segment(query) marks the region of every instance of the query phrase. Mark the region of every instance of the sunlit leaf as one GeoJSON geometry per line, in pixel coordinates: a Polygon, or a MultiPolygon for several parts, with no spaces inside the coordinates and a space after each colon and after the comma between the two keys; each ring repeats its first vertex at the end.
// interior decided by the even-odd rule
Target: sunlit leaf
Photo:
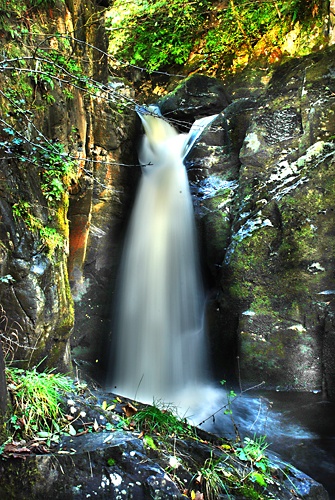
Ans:
{"type": "Polygon", "coordinates": [[[69,433],[71,436],[75,436],[77,433],[75,428],[70,424],[69,427],[69,433]]]}

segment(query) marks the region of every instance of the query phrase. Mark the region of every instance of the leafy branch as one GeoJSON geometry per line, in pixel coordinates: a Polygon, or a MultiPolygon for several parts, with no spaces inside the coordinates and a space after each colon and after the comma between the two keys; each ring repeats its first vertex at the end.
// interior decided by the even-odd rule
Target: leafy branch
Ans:
{"type": "MultiPolygon", "coordinates": [[[[230,391],[227,396],[227,402],[212,413],[198,424],[197,423],[198,428],[209,420],[215,422],[215,418],[217,414],[224,412],[226,414],[233,415],[232,408],[232,403],[237,399],[242,397],[247,392],[257,389],[265,384],[263,380],[262,382],[258,384],[247,389],[241,390],[239,394],[236,394],[234,390],[230,391]]],[[[221,380],[221,385],[223,385],[227,382],[225,380],[221,380]]],[[[237,429],[237,425],[233,422],[235,430],[237,429]]],[[[238,433],[237,434],[238,440],[240,440],[238,433]]]]}
{"type": "MultiPolygon", "coordinates": [[[[31,80],[36,85],[43,85],[45,93],[53,91],[56,83],[67,98],[72,98],[71,88],[83,92],[91,98],[103,98],[107,103],[116,104],[116,109],[128,108],[134,110],[140,104],[137,100],[130,97],[108,85],[97,81],[83,73],[80,67],[73,57],[66,57],[54,48],[50,52],[36,48],[33,56],[21,56],[5,58],[0,62],[0,73],[8,73],[12,75],[22,75],[31,80]]],[[[29,111],[27,101],[31,88],[22,82],[21,87],[17,93],[12,90],[0,91],[0,95],[4,98],[10,108],[10,114],[18,116],[29,124],[29,128],[34,130],[36,139],[26,137],[27,133],[20,130],[8,119],[0,118],[0,122],[3,126],[3,131],[11,136],[12,140],[3,141],[0,145],[7,154],[4,158],[11,158],[16,157],[20,160],[36,164],[39,158],[30,155],[23,155],[18,147],[25,143],[35,151],[39,150],[44,160],[52,151],[56,156],[59,152],[58,146],[47,138],[34,124],[33,102],[29,111]]],[[[96,163],[126,167],[139,167],[139,165],[120,163],[112,161],[96,160],[92,158],[82,158],[63,151],[62,156],[68,162],[83,162],[92,164],[96,163]]],[[[41,45],[52,38],[72,41],[74,37],[58,34],[54,35],[47,35],[41,45]]],[[[75,38],[76,43],[84,44],[100,52],[104,55],[110,55],[88,43],[75,38]]],[[[92,176],[91,172],[87,169],[82,169],[87,175],[92,176]]],[[[48,103],[53,103],[50,98],[48,103]]]]}

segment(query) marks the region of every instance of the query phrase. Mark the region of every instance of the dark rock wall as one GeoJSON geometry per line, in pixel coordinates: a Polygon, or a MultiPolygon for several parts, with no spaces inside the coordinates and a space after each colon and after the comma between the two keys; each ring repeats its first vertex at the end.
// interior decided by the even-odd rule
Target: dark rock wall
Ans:
{"type": "MultiPolygon", "coordinates": [[[[254,88],[255,77],[247,92],[247,82],[241,76],[226,83],[234,102],[226,106],[201,139],[187,161],[202,244],[204,267],[209,290],[208,317],[213,356],[219,374],[229,374],[232,360],[244,387],[265,381],[267,387],[303,390],[324,390],[328,397],[334,398],[334,253],[333,249],[335,225],[333,188],[334,182],[335,122],[334,79],[335,49],[328,50],[280,65],[263,88],[254,88]]],[[[205,83],[208,93],[202,87],[198,92],[198,101],[194,103],[194,116],[201,116],[201,108],[208,114],[210,100],[215,113],[217,101],[211,89],[205,83]]],[[[168,109],[169,96],[164,99],[164,106],[168,109]]],[[[176,96],[171,96],[172,105],[176,96]]]]}
{"type": "MultiPolygon", "coordinates": [[[[0,301],[8,320],[4,329],[5,336],[16,330],[19,336],[18,341],[21,347],[16,351],[16,358],[31,366],[40,363],[66,371],[71,368],[69,337],[73,326],[74,312],[67,271],[68,239],[69,230],[67,217],[68,197],[67,192],[54,204],[50,207],[42,191],[41,167],[13,154],[4,145],[9,137],[3,127],[1,131],[2,147],[2,157],[0,161],[0,192],[1,276],[11,276],[0,283],[0,301]],[[55,248],[48,247],[41,236],[43,227],[52,227],[63,241],[62,245],[55,248]],[[15,206],[20,207],[15,214],[15,206]]],[[[1,78],[1,87],[4,91],[21,92],[22,106],[27,105],[27,112],[17,114],[17,107],[10,112],[6,112],[8,103],[2,94],[1,103],[2,117],[9,121],[27,137],[31,148],[39,131],[51,141],[57,140],[67,145],[73,123],[69,116],[74,117],[77,111],[70,102],[66,101],[58,88],[54,88],[53,95],[54,104],[47,105],[43,97],[41,89],[34,85],[32,80],[24,80],[16,73],[7,72],[2,67],[1,78]],[[32,101],[34,105],[34,114],[28,109],[32,101]]],[[[25,19],[26,23],[36,23],[36,16],[40,15],[39,21],[48,33],[65,30],[72,26],[69,14],[64,4],[58,2],[48,20],[49,12],[37,13],[33,11],[30,18],[25,19]]],[[[5,32],[2,41],[3,58],[10,58],[15,54],[21,57],[29,57],[31,42],[24,44],[21,39],[16,41],[5,32]]]]}
{"type": "Polygon", "coordinates": [[[139,173],[137,163],[135,143],[135,113],[131,111],[120,116],[103,102],[94,104],[94,114],[96,131],[93,130],[91,149],[91,154],[94,161],[92,168],[94,183],[89,183],[85,191],[74,195],[70,203],[70,239],[71,243],[70,270],[70,277],[75,304],[76,316],[74,335],[72,341],[74,355],[78,362],[85,361],[99,363],[104,371],[109,356],[110,334],[109,322],[111,317],[116,277],[122,238],[126,224],[125,218],[131,206],[134,189],[139,173]]]}
{"type": "Polygon", "coordinates": [[[103,16],[97,17],[98,22],[85,32],[85,19],[91,15],[85,11],[82,2],[76,2],[73,8],[74,16],[78,21],[78,33],[93,47],[87,57],[91,65],[90,74],[106,84],[104,92],[90,101],[88,109],[84,98],[82,106],[87,112],[81,114],[81,129],[82,151],[87,160],[79,184],[71,191],[69,208],[70,232],[69,276],[75,308],[75,322],[71,343],[75,360],[78,365],[88,362],[93,369],[94,377],[100,377],[99,373],[105,371],[109,360],[110,330],[110,322],[119,257],[127,214],[130,209],[139,172],[136,149],[136,132],[138,125],[133,103],[134,92],[122,79],[108,78],[108,62],[105,55],[109,46],[103,26],[103,16]],[[123,106],[124,102],[128,102],[129,106],[123,106]]]}
{"type": "MultiPolygon", "coordinates": [[[[334,316],[334,254],[332,250],[335,225],[333,206],[334,162],[334,72],[335,54],[333,49],[279,66],[252,117],[240,154],[241,166],[236,201],[236,213],[232,227],[232,240],[225,256],[225,274],[221,285],[230,289],[230,297],[239,303],[239,325],[238,329],[240,356],[241,376],[249,384],[264,381],[280,388],[307,390],[324,388],[329,396],[334,397],[334,387],[329,377],[333,365],[325,355],[324,344],[329,334],[325,332],[325,319],[334,316]]],[[[326,349],[329,357],[335,351],[326,349]]]]}
{"type": "MultiPolygon", "coordinates": [[[[109,291],[116,260],[114,247],[115,234],[128,204],[127,197],[138,172],[138,167],[124,167],[119,164],[134,165],[136,161],[133,144],[135,113],[122,108],[114,90],[131,102],[132,91],[121,81],[108,80],[107,41],[101,8],[90,0],[82,1],[70,0],[66,3],[58,2],[51,9],[27,10],[26,17],[10,18],[8,22],[38,27],[36,38],[19,33],[13,37],[8,32],[2,40],[3,53],[9,58],[14,54],[31,57],[39,47],[47,51],[56,49],[70,60],[74,58],[80,62],[83,74],[106,85],[97,94],[75,87],[71,88],[72,98],[67,98],[61,85],[54,84],[52,90],[48,89],[49,102],[45,100],[46,88],[41,85],[35,87],[29,79],[24,81],[27,97],[24,105],[31,109],[19,121],[5,114],[7,100],[1,98],[2,111],[18,130],[22,125],[25,134],[26,121],[31,132],[30,140],[34,142],[38,129],[49,141],[61,143],[76,161],[77,174],[70,187],[56,203],[48,204],[42,189],[41,165],[35,165],[11,157],[4,149],[0,165],[0,246],[1,276],[12,276],[0,283],[0,301],[8,318],[8,332],[12,328],[17,330],[21,347],[16,353],[16,358],[31,366],[42,362],[41,366],[57,367],[67,372],[71,369],[70,348],[71,333],[74,347],[90,345],[93,351],[101,349],[105,300],[110,302],[109,291]],[[52,226],[63,239],[61,247],[49,252],[41,239],[41,231],[27,224],[31,216],[43,226],[52,226]],[[14,207],[18,204],[29,206],[28,211],[15,215],[14,207]],[[59,38],[51,37],[52,33],[58,33],[59,38]],[[63,36],[67,38],[68,43],[63,45],[63,36]]],[[[18,89],[18,74],[1,71],[1,89],[18,89]]],[[[90,359],[98,357],[96,352],[91,353],[90,359]]],[[[3,131],[1,140],[8,139],[3,131]]]]}

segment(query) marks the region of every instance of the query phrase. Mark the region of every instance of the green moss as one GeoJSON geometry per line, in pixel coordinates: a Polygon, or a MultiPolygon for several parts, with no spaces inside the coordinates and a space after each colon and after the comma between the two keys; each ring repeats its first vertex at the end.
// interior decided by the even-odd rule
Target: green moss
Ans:
{"type": "Polygon", "coordinates": [[[299,266],[301,262],[307,261],[316,257],[317,253],[316,241],[317,237],[316,228],[315,216],[320,209],[321,198],[320,193],[311,192],[309,189],[305,196],[298,196],[295,198],[286,198],[278,205],[282,215],[283,233],[282,240],[279,250],[279,256],[282,262],[291,267],[299,266]]]}
{"type": "Polygon", "coordinates": [[[38,236],[40,241],[40,250],[45,252],[50,259],[53,259],[57,249],[64,250],[64,237],[55,227],[51,227],[47,225],[40,219],[33,214],[33,208],[30,203],[22,200],[14,204],[12,208],[14,216],[18,221],[23,221],[27,229],[38,236]]]}
{"type": "Polygon", "coordinates": [[[272,243],[277,238],[277,230],[272,227],[263,227],[253,231],[250,235],[245,237],[241,241],[237,242],[230,264],[232,275],[229,288],[232,298],[245,301],[255,301],[254,307],[264,312],[266,305],[271,305],[267,296],[268,292],[265,291],[271,279],[271,261],[270,256],[272,243]],[[264,291],[260,284],[263,281],[264,291]]]}
{"type": "Polygon", "coordinates": [[[252,297],[253,285],[251,282],[240,280],[242,281],[237,281],[230,285],[229,290],[230,296],[235,300],[247,300],[251,298],[252,297]]]}
{"type": "Polygon", "coordinates": [[[272,309],[272,303],[270,299],[266,294],[270,292],[266,289],[264,290],[262,286],[258,286],[253,289],[253,295],[254,299],[250,305],[250,309],[257,314],[264,315],[272,313],[274,316],[272,309]]]}
{"type": "Polygon", "coordinates": [[[256,490],[254,486],[248,485],[244,485],[239,491],[243,498],[255,500],[262,500],[266,498],[268,498],[267,497],[261,494],[260,493],[260,492],[256,490]]]}

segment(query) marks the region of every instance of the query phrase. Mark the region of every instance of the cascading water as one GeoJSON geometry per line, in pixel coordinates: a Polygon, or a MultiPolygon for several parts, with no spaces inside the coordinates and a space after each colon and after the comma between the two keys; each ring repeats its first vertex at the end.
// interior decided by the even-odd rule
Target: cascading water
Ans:
{"type": "Polygon", "coordinates": [[[237,427],[241,436],[266,435],[272,449],[282,454],[284,458],[322,482],[335,494],[333,482],[327,480],[335,475],[334,442],[328,438],[324,439],[319,427],[326,421],[330,422],[328,432],[333,435],[333,405],[312,399],[318,395],[267,393],[242,393],[228,406],[229,394],[218,384],[208,383],[206,375],[206,347],[203,323],[204,299],[199,270],[192,205],[186,172],[183,161],[203,130],[216,117],[209,117],[196,121],[188,136],[179,133],[153,109],[139,111],[145,132],[139,156],[143,172],[126,240],[119,281],[114,333],[113,360],[109,377],[113,392],[149,403],[161,399],[187,411],[193,423],[219,435],[234,439],[237,427]],[[299,412],[299,418],[292,416],[292,408],[299,412]],[[227,410],[232,407],[233,416],[227,410]]]}
{"type": "Polygon", "coordinates": [[[188,135],[178,133],[175,128],[160,116],[156,107],[138,110],[145,132],[139,154],[139,159],[142,166],[142,175],[126,239],[120,275],[116,316],[114,356],[112,380],[114,390],[120,394],[146,402],[161,399],[175,402],[179,389],[196,389],[197,385],[204,383],[206,375],[206,350],[204,330],[204,296],[200,276],[193,210],[187,175],[183,160],[203,129],[215,117],[209,117],[196,122],[188,135]]]}

